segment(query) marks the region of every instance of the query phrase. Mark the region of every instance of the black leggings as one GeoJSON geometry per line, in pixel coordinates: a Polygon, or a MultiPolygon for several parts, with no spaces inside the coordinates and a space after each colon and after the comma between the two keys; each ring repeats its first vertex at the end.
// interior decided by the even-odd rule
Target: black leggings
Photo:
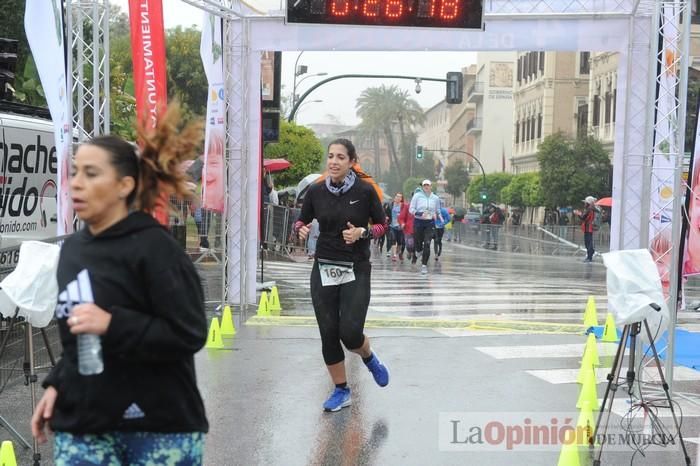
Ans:
{"type": "Polygon", "coordinates": [[[369,261],[354,263],[355,281],[333,286],[322,286],[318,262],[314,261],[310,282],[312,301],[322,341],[322,350],[324,361],[328,366],[344,361],[344,352],[340,342],[349,350],[355,350],[361,347],[365,338],[363,332],[370,299],[370,288],[371,266],[369,261]]]}
{"type": "Polygon", "coordinates": [[[442,250],[442,241],[445,230],[444,228],[436,228],[435,231],[435,239],[434,246],[435,254],[440,257],[442,250]]]}

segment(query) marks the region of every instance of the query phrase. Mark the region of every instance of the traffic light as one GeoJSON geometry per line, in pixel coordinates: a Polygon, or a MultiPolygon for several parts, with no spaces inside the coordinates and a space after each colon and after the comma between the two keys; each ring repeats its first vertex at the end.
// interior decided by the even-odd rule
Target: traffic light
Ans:
{"type": "Polygon", "coordinates": [[[10,99],[13,94],[11,87],[14,84],[17,61],[18,41],[4,38],[0,38],[0,99],[10,99]]]}
{"type": "Polygon", "coordinates": [[[422,160],[424,156],[423,150],[423,146],[421,145],[417,145],[416,148],[416,160],[422,160]]]}
{"type": "Polygon", "coordinates": [[[487,191],[480,191],[480,197],[481,201],[485,203],[486,202],[488,198],[488,194],[487,191]]]}
{"type": "Polygon", "coordinates": [[[446,79],[446,102],[449,104],[457,104],[462,103],[463,97],[463,76],[461,72],[447,72],[446,79]]]}

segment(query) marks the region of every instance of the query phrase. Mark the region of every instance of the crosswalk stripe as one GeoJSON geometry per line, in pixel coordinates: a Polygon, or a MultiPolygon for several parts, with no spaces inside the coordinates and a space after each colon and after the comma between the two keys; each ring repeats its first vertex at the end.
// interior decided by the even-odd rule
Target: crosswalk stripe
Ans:
{"type": "MultiPolygon", "coordinates": [[[[551,384],[572,384],[577,382],[579,369],[572,369],[569,368],[565,369],[525,370],[525,372],[551,384]]],[[[674,381],[696,381],[700,380],[700,372],[690,368],[682,366],[674,366],[674,381]]],[[[642,380],[658,382],[660,379],[658,372],[655,367],[651,368],[645,368],[642,380]]],[[[597,383],[603,383],[607,381],[607,377],[610,372],[610,367],[604,368],[596,368],[596,377],[597,383]]],[[[622,377],[627,373],[627,367],[623,367],[620,373],[622,377]]]]}
{"type": "MultiPolygon", "coordinates": [[[[559,358],[582,357],[585,344],[561,344],[559,345],[536,345],[514,346],[497,346],[475,347],[475,349],[494,358],[499,360],[508,359],[531,358],[559,358]]],[[[617,345],[610,343],[601,343],[597,345],[599,356],[614,356],[617,350],[617,345]]]]}

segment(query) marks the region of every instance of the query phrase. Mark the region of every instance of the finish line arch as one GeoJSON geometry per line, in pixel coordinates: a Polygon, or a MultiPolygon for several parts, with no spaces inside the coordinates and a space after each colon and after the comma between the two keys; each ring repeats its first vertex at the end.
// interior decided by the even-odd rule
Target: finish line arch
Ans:
{"type": "MultiPolygon", "coordinates": [[[[261,156],[259,87],[261,52],[273,50],[286,51],[501,51],[524,50],[573,51],[613,51],[619,53],[618,86],[617,124],[613,160],[614,167],[613,196],[619,208],[614,210],[611,226],[611,249],[647,248],[648,243],[651,163],[653,144],[657,66],[656,45],[660,32],[658,24],[661,4],[653,1],[582,1],[573,3],[565,0],[533,1],[485,1],[485,31],[413,29],[406,28],[285,24],[283,17],[251,15],[226,15],[225,53],[229,56],[226,85],[229,102],[230,143],[227,147],[229,175],[228,208],[228,262],[225,295],[229,301],[253,304],[255,295],[256,242],[246,240],[258,237],[256,221],[245,221],[246,212],[257,213],[256,187],[259,181],[258,168],[261,156]]],[[[687,70],[687,43],[688,33],[677,35],[678,67],[687,70]]],[[[680,14],[690,18],[687,1],[671,2],[680,8],[680,14]]],[[[671,135],[677,142],[676,147],[683,147],[683,130],[671,135]]],[[[681,92],[678,110],[685,109],[685,93],[681,92]]],[[[681,76],[681,90],[687,79],[684,72],[681,76]]]]}

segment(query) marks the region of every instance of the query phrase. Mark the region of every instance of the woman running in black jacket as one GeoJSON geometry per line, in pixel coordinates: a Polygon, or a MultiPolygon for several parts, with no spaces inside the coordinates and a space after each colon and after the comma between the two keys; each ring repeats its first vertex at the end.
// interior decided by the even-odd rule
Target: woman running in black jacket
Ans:
{"type": "Polygon", "coordinates": [[[166,189],[173,195],[187,196],[189,192],[180,164],[185,158],[191,158],[200,138],[200,125],[191,125],[176,134],[180,114],[176,106],[171,106],[158,123],[154,133],[140,134],[144,144],[139,157],[132,145],[115,136],[99,136],[81,145],[74,158],[70,186],[73,208],[86,227],[66,240],[61,250],[57,278],[60,292],[56,312],[63,350],[63,356],[43,383],[45,391],[32,417],[32,433],[41,442],[46,441],[45,427],[48,422],[55,433],[54,452],[56,464],[175,464],[198,465],[202,463],[203,435],[208,429],[203,403],[196,384],[193,355],[205,344],[207,332],[201,283],[192,262],[175,240],[151,215],[160,191],[166,189]],[[103,366],[88,376],[79,361],[85,354],[77,342],[80,335],[99,335],[103,354],[103,366]]]}
{"type": "Polygon", "coordinates": [[[309,225],[314,218],[318,219],[320,231],[317,243],[315,259],[310,279],[312,300],[322,340],[322,353],[335,389],[323,406],[326,411],[337,411],[351,404],[350,390],[347,383],[342,344],[349,350],[360,355],[379,386],[385,387],[389,382],[389,371],[370,348],[369,339],[362,333],[370,299],[370,239],[384,235],[385,215],[377,193],[371,185],[357,176],[351,168],[357,157],[354,145],[348,139],[337,139],[328,146],[327,165],[328,175],[323,183],[313,184],[306,195],[299,220],[295,224],[299,237],[305,239],[309,233],[309,225]],[[366,228],[370,221],[374,224],[371,229],[366,228]]]}

